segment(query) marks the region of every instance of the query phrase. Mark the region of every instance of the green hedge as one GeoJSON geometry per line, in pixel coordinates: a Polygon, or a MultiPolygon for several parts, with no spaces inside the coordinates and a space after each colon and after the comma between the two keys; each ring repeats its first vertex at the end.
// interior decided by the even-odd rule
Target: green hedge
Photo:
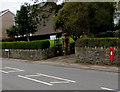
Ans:
{"type": "Polygon", "coordinates": [[[24,41],[14,42],[4,42],[0,43],[2,44],[2,49],[42,49],[49,48],[50,44],[51,43],[47,40],[40,40],[36,41],[32,41],[28,42],[24,41]]]}
{"type": "Polygon", "coordinates": [[[120,39],[118,38],[89,38],[87,39],[77,39],[76,43],[76,47],[86,47],[84,46],[89,47],[118,47],[120,42],[120,39]]]}

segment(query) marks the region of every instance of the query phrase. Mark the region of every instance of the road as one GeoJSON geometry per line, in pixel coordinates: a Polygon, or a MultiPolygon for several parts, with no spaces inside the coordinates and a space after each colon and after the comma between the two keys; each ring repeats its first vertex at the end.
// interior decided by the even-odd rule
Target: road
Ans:
{"type": "Polygon", "coordinates": [[[87,70],[74,68],[63,67],[50,65],[39,63],[33,63],[23,62],[19,60],[15,60],[3,59],[2,62],[2,69],[0,69],[0,72],[2,72],[2,89],[5,90],[117,90],[118,88],[118,73],[107,72],[91,70],[87,70]]]}

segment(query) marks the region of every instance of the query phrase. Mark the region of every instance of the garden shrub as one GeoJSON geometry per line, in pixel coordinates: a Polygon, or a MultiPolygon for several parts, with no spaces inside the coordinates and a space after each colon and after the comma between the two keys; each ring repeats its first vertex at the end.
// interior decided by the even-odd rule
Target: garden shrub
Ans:
{"type": "MultiPolygon", "coordinates": [[[[46,40],[42,40],[28,41],[30,42],[24,41],[10,42],[0,42],[1,45],[0,46],[2,49],[43,49],[51,47],[54,47],[55,45],[53,40],[47,39],[46,40]]],[[[74,41],[71,37],[70,39],[70,43],[74,43],[74,41]]],[[[62,43],[62,40],[63,39],[59,38],[60,42],[59,45],[63,44],[62,43]]]]}
{"type": "Polygon", "coordinates": [[[114,37],[114,35],[113,31],[105,31],[107,32],[102,32],[97,34],[96,36],[99,37],[114,37]]]}
{"type": "Polygon", "coordinates": [[[118,47],[118,42],[119,38],[88,38],[84,39],[77,39],[76,43],[76,47],[86,47],[84,46],[89,47],[118,47]]]}
{"type": "Polygon", "coordinates": [[[29,42],[25,41],[11,42],[2,42],[2,49],[42,49],[49,48],[50,44],[51,43],[47,40],[40,40],[36,41],[31,41],[29,42]]]}

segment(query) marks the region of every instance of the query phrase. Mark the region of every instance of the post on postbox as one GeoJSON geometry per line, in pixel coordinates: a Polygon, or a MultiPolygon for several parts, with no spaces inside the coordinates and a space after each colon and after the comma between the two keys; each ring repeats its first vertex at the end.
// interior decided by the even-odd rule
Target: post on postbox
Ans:
{"type": "Polygon", "coordinates": [[[112,61],[114,60],[114,48],[110,48],[109,60],[112,61]]]}

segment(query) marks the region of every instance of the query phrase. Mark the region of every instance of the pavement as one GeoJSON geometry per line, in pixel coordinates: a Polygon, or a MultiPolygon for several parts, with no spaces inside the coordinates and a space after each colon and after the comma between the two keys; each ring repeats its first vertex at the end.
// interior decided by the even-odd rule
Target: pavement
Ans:
{"type": "Polygon", "coordinates": [[[70,55],[62,56],[54,57],[49,59],[37,61],[26,60],[16,59],[9,59],[11,60],[15,60],[19,61],[20,60],[21,61],[33,63],[38,63],[48,65],[58,66],[65,67],[76,68],[89,70],[93,70],[100,71],[109,72],[120,73],[119,68],[120,70],[120,67],[115,66],[103,65],[97,65],[85,64],[75,63],[75,61],[79,58],[74,55],[76,54],[72,54],[70,55]]]}

